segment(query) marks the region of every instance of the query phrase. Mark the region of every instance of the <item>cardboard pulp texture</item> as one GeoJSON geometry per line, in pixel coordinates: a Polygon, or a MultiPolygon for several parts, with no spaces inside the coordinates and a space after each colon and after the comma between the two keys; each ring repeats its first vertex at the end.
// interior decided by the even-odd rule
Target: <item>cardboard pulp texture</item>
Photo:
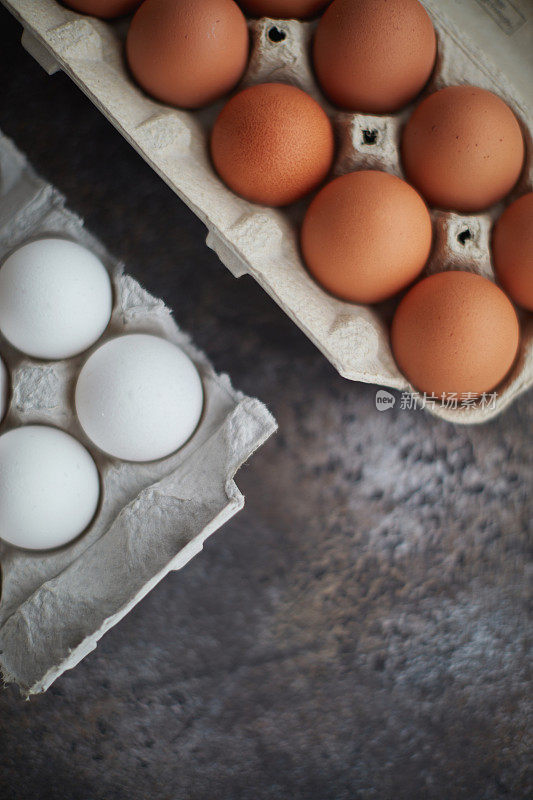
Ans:
{"type": "Polygon", "coordinates": [[[64,208],[64,196],[37,176],[11,142],[0,133],[0,262],[16,246],[34,237],[57,235],[72,239],[91,249],[109,269],[114,287],[114,308],[108,329],[91,350],[76,357],[55,362],[39,361],[23,356],[0,337],[0,351],[11,376],[10,406],[0,428],[1,433],[24,424],[49,424],[71,433],[87,447],[100,470],[101,498],[97,514],[87,531],[72,543],[54,551],[23,551],[0,541],[1,590],[0,611],[0,668],[5,682],[16,682],[26,695],[44,691],[58,677],[96,647],[98,640],[153,588],[170,570],[180,569],[201,549],[206,538],[243,507],[244,500],[233,479],[241,464],[277,429],[273,417],[260,402],[233,389],[227,375],[217,375],[206,358],[179,329],[162,301],[151,296],[112,259],[100,243],[85,230],[80,219],[64,208]],[[85,436],[74,413],[73,398],[77,374],[91,351],[113,336],[136,332],[153,333],[179,345],[193,360],[201,375],[205,397],[203,415],[196,432],[185,446],[165,459],[149,463],[124,462],[101,453],[85,436]]]}
{"type": "MultiPolygon", "coordinates": [[[[309,199],[285,210],[265,208],[240,199],[222,184],[211,166],[207,145],[209,132],[223,101],[199,112],[187,112],[165,106],[149,98],[131,79],[124,61],[124,45],[129,19],[111,23],[80,15],[51,0],[1,0],[24,25],[23,43],[49,73],[61,67],[159,174],[208,227],[207,243],[236,277],[250,273],[317,346],[345,378],[416,392],[394,363],[389,342],[389,324],[395,301],[377,307],[345,303],[324,292],[311,278],[302,262],[298,242],[299,226],[309,199]]],[[[492,90],[507,101],[521,122],[528,155],[520,183],[506,200],[481,214],[469,215],[433,210],[434,245],[425,273],[451,269],[463,269],[494,277],[489,245],[491,225],[509,202],[533,187],[531,114],[507,79],[442,15],[442,5],[453,6],[451,1],[423,0],[434,23],[438,39],[438,56],[434,73],[422,96],[449,85],[470,84],[492,90]]],[[[321,102],[335,126],[338,144],[333,176],[363,168],[383,169],[404,178],[399,157],[399,133],[415,104],[392,116],[344,113],[332,108],[321,94],[313,76],[310,59],[310,42],[316,23],[265,19],[249,21],[252,41],[251,58],[241,86],[276,80],[299,86],[321,102]]],[[[533,315],[521,315],[522,343],[515,365],[490,402],[460,402],[457,408],[432,401],[426,406],[433,414],[453,422],[478,423],[494,417],[533,384],[533,315]]],[[[488,0],[477,1],[505,19],[502,0],[493,9],[488,0]]],[[[486,22],[480,4],[474,6],[486,22]]],[[[463,10],[471,21],[474,12],[463,10]]]]}

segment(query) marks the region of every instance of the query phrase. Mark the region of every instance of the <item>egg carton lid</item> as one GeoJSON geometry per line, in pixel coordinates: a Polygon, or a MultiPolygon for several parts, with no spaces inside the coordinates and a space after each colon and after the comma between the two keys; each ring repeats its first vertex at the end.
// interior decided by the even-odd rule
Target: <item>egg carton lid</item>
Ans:
{"type": "MultiPolygon", "coordinates": [[[[379,384],[410,393],[437,416],[458,423],[481,423],[497,415],[533,384],[533,321],[530,314],[523,317],[521,349],[512,371],[489,402],[473,403],[470,398],[455,407],[421,399],[395,365],[389,342],[388,321],[391,310],[347,303],[328,295],[311,279],[300,257],[297,229],[305,208],[303,202],[285,211],[251,204],[228,190],[212,170],[205,137],[224,101],[192,114],[154,101],[130,80],[122,49],[128,26],[128,19],[111,23],[75,13],[53,0],[1,0],[24,26],[23,44],[50,74],[59,67],[68,74],[161,177],[208,227],[207,243],[236,277],[250,274],[327,357],[341,375],[350,380],[379,384]]],[[[527,22],[527,0],[466,0],[458,14],[454,0],[422,0],[432,17],[439,40],[439,53],[435,71],[425,93],[456,83],[471,83],[497,92],[512,106],[522,123],[529,155],[519,191],[533,188],[533,126],[527,100],[521,100],[511,80],[492,65],[485,55],[496,40],[506,71],[516,76],[523,69],[524,59],[530,59],[531,24],[527,22]],[[479,33],[479,45],[475,45],[464,32],[479,33]],[[513,47],[501,44],[512,35],[513,47]],[[455,20],[456,25],[443,14],[443,8],[455,20]]],[[[333,109],[320,93],[310,65],[309,44],[316,23],[262,19],[250,21],[253,44],[249,65],[240,86],[267,81],[294,83],[318,99],[332,118],[340,140],[334,174],[362,168],[384,169],[403,176],[398,154],[399,132],[412,106],[393,116],[350,114],[333,109]],[[360,138],[368,130],[378,132],[377,144],[360,138]],[[273,26],[284,36],[269,36],[273,26]]],[[[432,210],[436,243],[426,273],[448,268],[470,269],[493,277],[489,248],[491,224],[504,207],[502,203],[483,214],[470,216],[432,210]]],[[[527,78],[520,83],[528,90],[527,78]]]]}
{"type": "Polygon", "coordinates": [[[99,511],[87,531],[71,544],[49,552],[23,551],[0,541],[0,671],[5,682],[16,682],[25,695],[45,691],[64,671],[73,667],[93,649],[102,635],[127,614],[169,571],[181,569],[203,546],[204,541],[244,506],[244,498],[233,481],[236,471],[277,428],[275,420],[262,403],[234,389],[227,375],[218,375],[205,356],[178,327],[164,303],[146,292],[84,227],[81,219],[65,208],[64,196],[38,176],[12,142],[0,133],[0,261],[14,248],[29,238],[50,235],[66,236],[89,248],[103,261],[113,277],[115,300],[110,326],[95,346],[119,334],[141,332],[162,336],[180,346],[197,365],[204,387],[204,412],[198,428],[185,446],[164,460],[143,464],[118,461],[98,451],[84,434],[76,418],[72,400],[76,377],[88,354],[56,362],[37,361],[19,354],[0,335],[0,350],[10,372],[11,393],[9,409],[0,426],[0,433],[24,424],[49,424],[70,432],[87,447],[99,467],[102,489],[99,511]]]}

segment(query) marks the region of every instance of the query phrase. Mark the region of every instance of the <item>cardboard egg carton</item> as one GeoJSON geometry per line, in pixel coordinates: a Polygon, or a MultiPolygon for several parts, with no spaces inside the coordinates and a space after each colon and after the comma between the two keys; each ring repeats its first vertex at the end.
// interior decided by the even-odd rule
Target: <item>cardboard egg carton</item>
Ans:
{"type": "MultiPolygon", "coordinates": [[[[209,160],[208,135],[222,101],[209,108],[191,113],[163,105],[146,96],[132,81],[125,64],[123,47],[129,20],[108,23],[70,11],[53,0],[1,0],[24,25],[23,44],[49,72],[63,68],[155,170],[208,227],[207,243],[236,277],[251,274],[316,345],[344,378],[415,392],[395,364],[388,339],[392,303],[376,307],[357,305],[335,299],[320,288],[306,271],[299,249],[298,230],[308,199],[289,209],[271,209],[253,204],[236,196],[218,179],[209,160]]],[[[333,108],[321,94],[313,75],[310,58],[310,42],[316,22],[262,19],[250,21],[252,48],[249,64],[241,86],[268,81],[288,82],[306,90],[324,106],[335,127],[338,145],[332,176],[363,168],[382,169],[403,177],[399,153],[400,130],[415,105],[390,116],[344,113],[333,108]]],[[[510,104],[522,124],[527,150],[527,161],[521,181],[512,196],[483,214],[467,215],[432,210],[435,236],[427,273],[451,268],[468,269],[493,278],[489,245],[491,225],[509,201],[533,187],[531,115],[508,81],[442,16],[442,2],[424,0],[439,38],[436,68],[424,95],[448,85],[463,83],[484,87],[497,93],[510,104]]],[[[459,403],[457,409],[432,402],[427,407],[438,416],[454,422],[480,423],[498,414],[533,383],[533,321],[530,315],[521,315],[522,339],[517,362],[491,402],[459,403]]]]}
{"type": "Polygon", "coordinates": [[[98,640],[170,571],[182,568],[201,549],[206,538],[243,507],[244,500],[233,479],[240,466],[275,431],[276,423],[262,403],[233,389],[228,376],[216,374],[207,359],[178,328],[164,302],[148,294],[83,227],[82,220],[64,208],[64,199],[58,191],[38,177],[10,141],[0,133],[0,263],[12,249],[31,238],[49,235],[63,236],[81,243],[95,253],[110,271],[114,292],[113,314],[106,332],[91,349],[75,357],[54,362],[33,359],[20,354],[0,336],[0,352],[10,374],[10,404],[0,427],[0,434],[24,424],[48,424],[69,432],[87,447],[99,469],[102,494],[96,515],[90,526],[76,541],[52,551],[23,551],[0,541],[0,670],[5,682],[16,682],[26,695],[45,690],[64,671],[74,666],[97,645],[98,640]],[[107,340],[118,335],[138,332],[155,334],[177,344],[192,358],[200,373],[204,389],[204,410],[199,426],[187,444],[169,457],[150,463],[125,462],[102,453],[86,437],[76,417],[73,400],[76,378],[89,353],[107,340]]]}

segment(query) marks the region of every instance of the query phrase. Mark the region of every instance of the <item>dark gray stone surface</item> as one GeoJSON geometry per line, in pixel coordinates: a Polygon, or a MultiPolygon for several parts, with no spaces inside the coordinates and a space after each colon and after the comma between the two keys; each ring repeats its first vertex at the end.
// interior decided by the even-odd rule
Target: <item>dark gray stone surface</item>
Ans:
{"type": "Polygon", "coordinates": [[[219,370],[229,371],[236,386],[263,399],[279,419],[280,431],[239,474],[236,481],[248,500],[244,511],[209,541],[202,555],[165,581],[101,641],[97,650],[43,694],[24,704],[12,686],[0,694],[0,798],[7,800],[377,800],[526,798],[532,796],[528,615],[527,537],[530,530],[532,396],[524,397],[496,421],[477,428],[455,428],[416,410],[375,411],[375,387],[346,383],[249,277],[236,281],[204,245],[205,229],[62,73],[49,79],[19,45],[19,28],[2,9],[0,17],[2,71],[0,127],[25,151],[36,168],[66,194],[69,205],[153,294],[163,297],[219,370]]]}

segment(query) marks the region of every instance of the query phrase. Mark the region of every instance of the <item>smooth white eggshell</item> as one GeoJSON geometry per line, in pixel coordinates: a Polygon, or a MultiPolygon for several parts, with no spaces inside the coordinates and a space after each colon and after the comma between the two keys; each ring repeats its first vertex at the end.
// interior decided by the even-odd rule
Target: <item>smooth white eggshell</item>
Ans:
{"type": "Polygon", "coordinates": [[[9,385],[7,369],[1,357],[0,358],[0,423],[3,418],[7,408],[8,400],[8,385],[9,385]]]}
{"type": "Polygon", "coordinates": [[[41,425],[32,425],[14,429],[0,436],[0,537],[9,544],[28,549],[49,549],[63,545],[77,537],[91,522],[99,502],[100,486],[98,470],[91,456],[84,446],[70,435],[58,429],[41,425]]]}
{"type": "Polygon", "coordinates": [[[105,452],[120,459],[131,461],[149,461],[165,457],[179,448],[189,439],[200,421],[203,405],[203,388],[196,366],[181,349],[167,340],[147,334],[130,334],[108,341],[91,354],[80,373],[75,392],[76,409],[81,424],[88,437],[105,452]]]}
{"type": "Polygon", "coordinates": [[[11,344],[25,354],[42,359],[60,359],[70,357],[84,351],[100,337],[109,322],[112,308],[112,292],[109,274],[99,259],[91,252],[77,243],[59,238],[44,238],[26,243],[9,255],[0,268],[0,330],[11,344]]]}

